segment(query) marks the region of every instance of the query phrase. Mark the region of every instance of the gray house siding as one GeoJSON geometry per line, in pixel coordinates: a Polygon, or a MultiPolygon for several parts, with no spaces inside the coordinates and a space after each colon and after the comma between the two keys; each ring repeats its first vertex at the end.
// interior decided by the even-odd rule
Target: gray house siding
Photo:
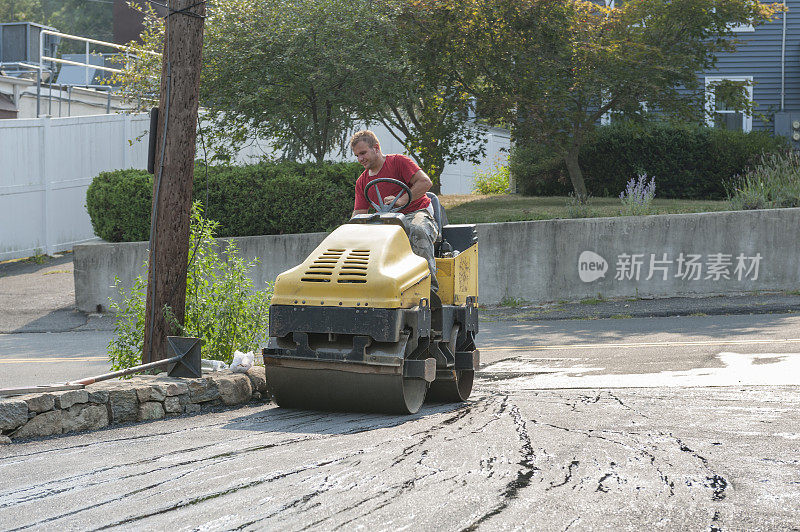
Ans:
{"type": "MultiPolygon", "coordinates": [[[[773,131],[773,116],[781,107],[781,46],[783,30],[783,14],[779,14],[774,21],[755,27],[755,31],[736,33],[739,43],[735,52],[719,54],[716,69],[699,74],[702,82],[706,76],[752,76],[754,110],[751,129],[773,131]]],[[[788,0],[786,18],[785,77],[785,111],[800,111],[800,0],[788,0]]]]}

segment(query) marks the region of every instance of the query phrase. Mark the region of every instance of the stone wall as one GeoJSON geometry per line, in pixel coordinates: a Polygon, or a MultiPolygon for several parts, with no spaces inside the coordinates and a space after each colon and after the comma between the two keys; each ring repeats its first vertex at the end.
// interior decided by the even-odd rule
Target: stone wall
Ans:
{"type": "Polygon", "coordinates": [[[128,380],[99,382],[78,390],[34,394],[0,399],[0,443],[8,443],[13,440],[100,429],[113,424],[161,419],[165,417],[196,413],[215,406],[233,406],[255,401],[268,400],[264,368],[257,365],[244,374],[227,371],[209,373],[197,379],[172,378],[162,374],[155,376],[138,376],[128,380]]]}

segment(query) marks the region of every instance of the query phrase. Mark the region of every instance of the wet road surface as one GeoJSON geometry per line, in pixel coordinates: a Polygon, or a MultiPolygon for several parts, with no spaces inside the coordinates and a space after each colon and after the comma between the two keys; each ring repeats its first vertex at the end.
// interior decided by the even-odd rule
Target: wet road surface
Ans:
{"type": "Polygon", "coordinates": [[[406,417],[285,410],[269,405],[104,430],[99,432],[0,447],[0,530],[96,530],[110,528],[145,530],[317,529],[422,530],[630,530],[644,527],[667,530],[785,530],[800,527],[800,388],[792,387],[656,388],[613,390],[500,390],[494,381],[482,378],[467,405],[426,405],[418,415],[406,417]]]}
{"type": "Polygon", "coordinates": [[[404,417],[286,410],[266,405],[113,428],[97,432],[0,446],[0,530],[219,530],[302,529],[435,530],[631,530],[645,527],[666,530],[800,530],[800,315],[771,315],[542,322],[481,322],[482,367],[471,399],[464,405],[425,405],[418,415],[404,417]]]}

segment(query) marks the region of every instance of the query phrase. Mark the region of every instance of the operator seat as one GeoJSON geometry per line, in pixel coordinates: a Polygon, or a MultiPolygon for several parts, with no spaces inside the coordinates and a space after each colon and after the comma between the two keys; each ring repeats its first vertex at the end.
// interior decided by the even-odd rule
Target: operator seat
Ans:
{"type": "Polygon", "coordinates": [[[430,192],[426,192],[427,197],[430,199],[435,221],[437,225],[438,233],[437,242],[442,241],[442,230],[444,226],[448,224],[445,212],[436,194],[430,192]]]}
{"type": "Polygon", "coordinates": [[[448,223],[447,217],[445,211],[436,195],[431,192],[426,192],[427,197],[430,199],[438,232],[434,245],[435,252],[434,255],[441,258],[442,253],[452,251],[452,247],[448,242],[443,239],[443,229],[448,223]]]}

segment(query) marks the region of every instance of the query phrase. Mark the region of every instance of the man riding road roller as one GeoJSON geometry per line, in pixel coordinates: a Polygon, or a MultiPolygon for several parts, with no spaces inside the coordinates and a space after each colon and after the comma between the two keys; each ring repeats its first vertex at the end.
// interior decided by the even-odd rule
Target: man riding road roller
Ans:
{"type": "Polygon", "coordinates": [[[268,388],[278,406],[332,410],[398,413],[416,413],[425,399],[442,402],[462,402],[469,397],[480,356],[474,342],[478,329],[477,297],[478,265],[477,233],[474,225],[449,225],[436,196],[428,192],[432,181],[413,161],[403,155],[384,155],[373,132],[361,130],[351,138],[351,148],[365,170],[356,182],[356,197],[352,219],[328,235],[303,263],[277,276],[270,311],[270,339],[263,351],[268,388]],[[368,214],[370,204],[377,212],[368,214]]]}
{"type": "Polygon", "coordinates": [[[439,233],[435,220],[430,198],[426,194],[433,184],[430,179],[411,158],[401,154],[386,155],[382,153],[377,137],[372,131],[363,130],[356,133],[351,137],[350,146],[358,161],[366,170],[357,178],[353,216],[367,213],[369,209],[369,202],[380,203],[378,196],[385,192],[382,203],[386,205],[408,205],[400,211],[405,215],[409,225],[409,238],[412,250],[416,254],[426,259],[432,275],[431,286],[434,291],[438,291],[438,284],[435,276],[436,266],[434,255],[434,244],[439,233]],[[365,187],[374,180],[384,178],[394,179],[405,183],[411,191],[411,202],[407,204],[407,197],[402,188],[397,184],[386,182],[380,191],[377,183],[370,191],[369,199],[365,194],[365,187]]]}

